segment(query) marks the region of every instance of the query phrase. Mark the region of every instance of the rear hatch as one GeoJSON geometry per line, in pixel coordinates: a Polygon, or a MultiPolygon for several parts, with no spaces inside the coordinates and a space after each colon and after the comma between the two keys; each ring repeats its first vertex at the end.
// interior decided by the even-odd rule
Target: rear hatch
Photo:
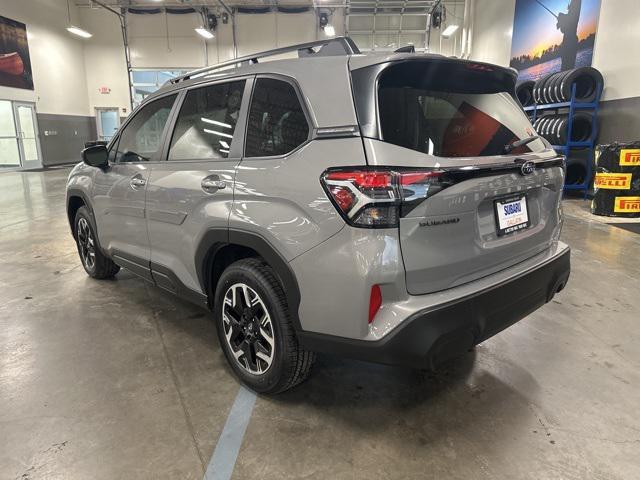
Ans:
{"type": "Polygon", "coordinates": [[[393,61],[353,70],[354,95],[369,165],[403,172],[398,183],[402,199],[398,224],[408,292],[412,294],[425,294],[453,287],[502,270],[544,251],[558,237],[561,223],[559,204],[564,178],[562,161],[542,139],[529,139],[535,132],[515,97],[515,75],[513,71],[490,65],[456,60],[418,57],[414,60],[393,61]],[[508,145],[523,139],[532,140],[509,151],[508,145]],[[412,172],[434,171],[427,181],[412,172]]]}

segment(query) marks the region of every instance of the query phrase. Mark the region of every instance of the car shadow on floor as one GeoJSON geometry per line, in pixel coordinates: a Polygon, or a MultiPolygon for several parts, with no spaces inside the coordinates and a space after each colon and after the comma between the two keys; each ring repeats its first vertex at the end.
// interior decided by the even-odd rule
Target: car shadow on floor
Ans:
{"type": "MultiPolygon", "coordinates": [[[[535,378],[515,364],[500,359],[500,369],[506,376],[516,378],[518,389],[493,373],[495,368],[485,368],[487,361],[479,362],[480,358],[495,360],[488,347],[481,345],[460,357],[450,361],[434,372],[407,368],[382,365],[320,354],[308,380],[289,391],[273,396],[259,395],[260,401],[267,410],[275,409],[281,412],[303,411],[327,420],[343,423],[357,430],[373,433],[389,428],[403,427],[409,430],[467,428],[462,425],[486,421],[493,416],[502,416],[507,423],[517,424],[519,418],[532,418],[531,402],[519,392],[519,388],[534,392],[539,388],[535,378]]],[[[206,370],[218,377],[223,371],[230,381],[239,385],[220,348],[211,313],[154,287],[128,277],[130,273],[118,274],[125,283],[131,279],[147,291],[144,295],[135,295],[136,302],[154,305],[153,309],[166,332],[181,337],[179,344],[185,347],[190,344],[195,350],[190,362],[181,354],[186,363],[200,362],[199,375],[206,375],[206,370]]]]}

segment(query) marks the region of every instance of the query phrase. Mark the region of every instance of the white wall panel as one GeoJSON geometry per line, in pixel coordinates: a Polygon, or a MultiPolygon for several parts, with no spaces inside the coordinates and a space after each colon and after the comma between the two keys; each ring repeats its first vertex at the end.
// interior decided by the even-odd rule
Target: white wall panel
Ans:
{"type": "Polygon", "coordinates": [[[130,105],[125,56],[123,46],[120,24],[116,15],[102,9],[80,9],[80,17],[83,27],[92,33],[93,37],[84,44],[84,57],[89,107],[90,114],[94,116],[96,107],[115,107],[120,108],[120,115],[124,116],[129,113],[130,105]],[[108,87],[110,91],[107,95],[99,91],[101,87],[108,87]]]}
{"type": "MultiPolygon", "coordinates": [[[[4,16],[26,24],[35,91],[30,91],[12,88],[0,87],[0,98],[6,99],[32,101],[36,102],[38,112],[72,115],[85,115],[89,114],[83,50],[86,40],[75,36],[65,30],[68,24],[66,2],[58,0],[34,0],[28,1],[0,0],[0,13],[4,16]]],[[[78,23],[78,12],[72,5],[72,22],[78,23]]]]}
{"type": "Polygon", "coordinates": [[[594,51],[593,66],[601,70],[606,79],[606,85],[604,99],[608,100],[633,97],[640,97],[640,23],[640,0],[601,0],[602,3],[594,51]]]}

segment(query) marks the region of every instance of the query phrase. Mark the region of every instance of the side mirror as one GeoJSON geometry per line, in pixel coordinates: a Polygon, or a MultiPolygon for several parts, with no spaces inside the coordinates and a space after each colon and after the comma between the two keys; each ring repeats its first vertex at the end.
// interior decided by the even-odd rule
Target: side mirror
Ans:
{"type": "Polygon", "coordinates": [[[90,166],[101,168],[106,168],[108,165],[108,151],[105,145],[95,145],[84,149],[82,152],[82,159],[84,163],[90,166]]]}

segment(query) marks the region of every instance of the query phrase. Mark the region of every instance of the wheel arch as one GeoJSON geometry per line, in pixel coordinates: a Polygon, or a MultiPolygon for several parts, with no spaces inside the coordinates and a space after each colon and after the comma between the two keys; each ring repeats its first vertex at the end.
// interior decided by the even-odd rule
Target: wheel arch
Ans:
{"type": "Polygon", "coordinates": [[[80,207],[84,206],[88,209],[91,216],[93,217],[93,211],[87,197],[83,191],[78,189],[69,189],[67,192],[67,197],[66,201],[67,205],[67,213],[69,224],[72,234],[75,239],[75,225],[74,227],[76,213],[80,207]]]}
{"type": "Polygon", "coordinates": [[[287,300],[292,323],[297,332],[301,329],[298,313],[300,301],[300,291],[295,275],[288,263],[266,239],[257,233],[240,230],[212,229],[204,234],[196,250],[196,268],[199,282],[203,292],[208,296],[210,309],[214,307],[213,302],[217,282],[225,267],[242,258],[255,257],[260,257],[271,267],[281,283],[287,300]]]}

